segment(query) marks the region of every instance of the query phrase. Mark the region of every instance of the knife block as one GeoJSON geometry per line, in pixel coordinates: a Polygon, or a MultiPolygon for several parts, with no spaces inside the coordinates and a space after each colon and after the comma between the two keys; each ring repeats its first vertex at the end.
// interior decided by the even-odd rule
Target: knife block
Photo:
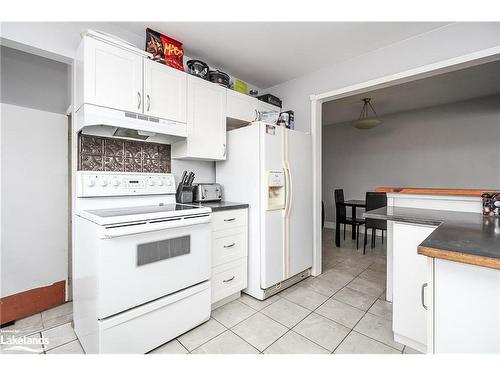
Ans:
{"type": "Polygon", "coordinates": [[[178,203],[193,203],[194,193],[195,186],[183,185],[181,185],[178,189],[176,199],[178,203]]]}

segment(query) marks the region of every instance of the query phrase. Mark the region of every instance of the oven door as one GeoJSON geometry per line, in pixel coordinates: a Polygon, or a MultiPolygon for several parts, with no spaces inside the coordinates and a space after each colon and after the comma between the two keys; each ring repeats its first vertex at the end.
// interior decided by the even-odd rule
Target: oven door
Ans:
{"type": "Polygon", "coordinates": [[[99,240],[100,244],[98,255],[99,268],[98,289],[98,318],[102,319],[178,291],[209,279],[211,266],[211,222],[206,222],[193,225],[174,227],[141,233],[137,233],[137,228],[131,226],[129,235],[126,227],[120,227],[120,236],[102,236],[107,238],[99,240]]]}

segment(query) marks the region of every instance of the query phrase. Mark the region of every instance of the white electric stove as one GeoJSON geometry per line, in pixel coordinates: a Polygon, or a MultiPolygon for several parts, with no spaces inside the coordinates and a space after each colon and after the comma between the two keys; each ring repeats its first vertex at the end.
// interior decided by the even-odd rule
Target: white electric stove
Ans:
{"type": "Polygon", "coordinates": [[[75,237],[73,255],[73,296],[75,331],[87,353],[145,353],[209,319],[210,307],[211,230],[210,226],[211,208],[175,203],[175,184],[173,174],[163,174],[88,172],[78,171],[77,176],[77,197],[75,205],[75,237]]]}

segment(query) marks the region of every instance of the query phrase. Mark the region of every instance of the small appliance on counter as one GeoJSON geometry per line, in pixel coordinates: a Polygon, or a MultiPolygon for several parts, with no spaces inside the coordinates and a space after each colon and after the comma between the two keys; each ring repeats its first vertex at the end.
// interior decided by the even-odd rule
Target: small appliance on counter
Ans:
{"type": "Polygon", "coordinates": [[[181,179],[178,185],[176,193],[176,201],[179,203],[192,203],[194,198],[194,191],[195,187],[193,186],[193,182],[195,177],[195,173],[191,172],[184,171],[182,175],[181,179]]]}
{"type": "Polygon", "coordinates": [[[217,183],[201,183],[195,184],[194,193],[194,202],[200,202],[221,201],[222,199],[222,186],[217,183]]]}
{"type": "Polygon", "coordinates": [[[257,99],[267,103],[281,108],[282,107],[282,103],[281,99],[277,98],[277,97],[270,94],[265,94],[257,97],[257,99]]]}

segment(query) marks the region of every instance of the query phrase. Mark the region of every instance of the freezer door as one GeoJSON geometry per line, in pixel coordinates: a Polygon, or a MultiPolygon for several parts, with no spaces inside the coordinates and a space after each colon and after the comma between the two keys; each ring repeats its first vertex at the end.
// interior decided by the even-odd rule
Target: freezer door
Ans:
{"type": "Polygon", "coordinates": [[[286,163],[288,170],[288,182],[287,186],[289,190],[287,206],[287,227],[286,232],[288,239],[286,242],[288,248],[286,252],[288,256],[287,273],[287,277],[293,276],[308,268],[312,267],[313,249],[313,214],[312,163],[312,142],[311,135],[302,132],[289,130],[287,128],[285,136],[285,143],[288,147],[285,157],[288,161],[286,163]]]}
{"type": "Polygon", "coordinates": [[[261,136],[263,140],[261,144],[261,213],[262,217],[261,224],[261,230],[262,236],[261,241],[261,288],[265,289],[285,279],[285,264],[283,238],[283,209],[271,210],[267,210],[268,190],[267,182],[269,172],[283,172],[283,128],[276,126],[270,129],[266,130],[266,124],[261,124],[261,136]]]}

